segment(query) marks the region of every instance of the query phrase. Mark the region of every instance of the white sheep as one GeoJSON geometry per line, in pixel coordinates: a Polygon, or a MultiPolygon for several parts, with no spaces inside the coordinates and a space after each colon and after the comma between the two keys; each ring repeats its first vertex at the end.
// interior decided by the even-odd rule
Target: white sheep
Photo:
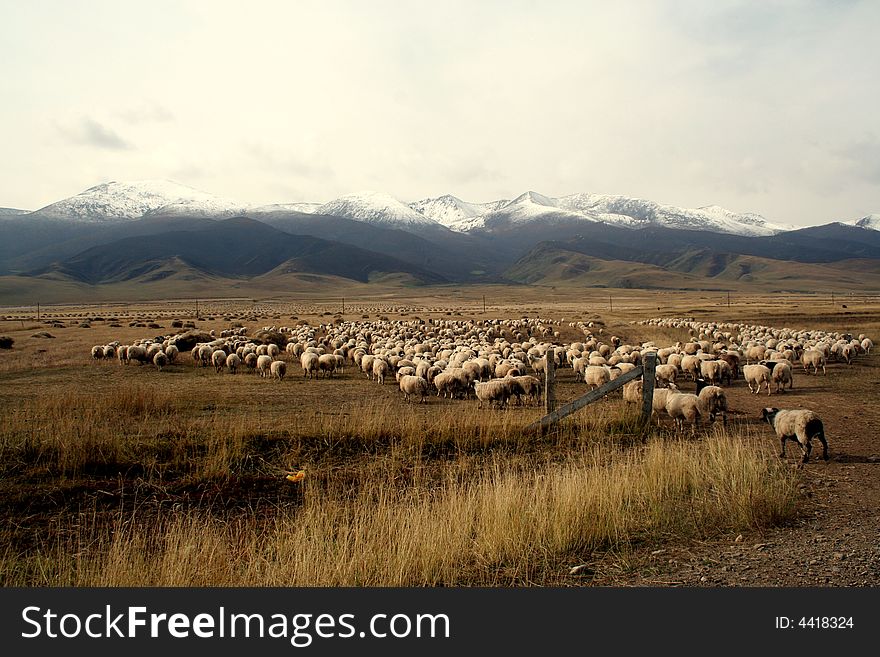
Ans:
{"type": "Polygon", "coordinates": [[[695,430],[703,413],[703,408],[698,396],[694,394],[677,392],[667,396],[665,408],[666,412],[676,423],[678,431],[683,431],[685,421],[693,424],[692,429],[695,430]]]}
{"type": "Polygon", "coordinates": [[[273,361],[271,357],[265,354],[263,354],[258,356],[257,361],[257,370],[262,378],[268,378],[271,374],[271,365],[273,361]]]}
{"type": "Polygon", "coordinates": [[[503,379],[493,379],[487,382],[478,382],[474,383],[474,391],[479,403],[479,408],[483,408],[483,402],[485,402],[491,407],[492,401],[496,402],[499,408],[506,404],[510,396],[511,390],[508,378],[503,379]]]}
{"type": "MultiPolygon", "coordinates": [[[[227,356],[225,364],[230,373],[231,374],[235,374],[238,369],[241,365],[242,361],[240,357],[237,354],[233,353],[227,356]]],[[[256,357],[254,354],[255,363],[256,365],[256,357]]]]}
{"type": "Polygon", "coordinates": [[[286,374],[287,365],[285,361],[281,360],[273,360],[270,365],[270,371],[272,378],[276,378],[280,382],[282,382],[286,374]]]}
{"type": "Polygon", "coordinates": [[[664,386],[669,387],[674,385],[678,375],[678,370],[676,366],[666,363],[668,364],[657,365],[655,369],[655,382],[658,387],[664,386]]]}
{"type": "Polygon", "coordinates": [[[227,354],[223,349],[218,349],[213,351],[211,357],[211,361],[217,373],[220,373],[226,363],[227,354]]]}
{"type": "Polygon", "coordinates": [[[787,383],[789,390],[793,388],[793,377],[792,368],[790,362],[784,361],[778,361],[773,367],[771,374],[771,380],[776,386],[776,392],[785,392],[785,387],[787,383]]]}
{"type": "Polygon", "coordinates": [[[770,395],[770,384],[771,370],[766,366],[758,364],[744,365],[742,371],[751,393],[759,394],[762,384],[765,384],[767,388],[767,394],[770,395]],[[751,390],[754,384],[755,389],[751,390]]]}
{"type": "Polygon", "coordinates": [[[626,403],[640,403],[642,400],[643,382],[640,380],[634,380],[623,385],[623,398],[626,403]]]}
{"type": "Polygon", "coordinates": [[[399,388],[404,394],[404,401],[408,401],[410,395],[416,395],[420,396],[420,403],[424,402],[429,389],[429,385],[426,379],[422,377],[413,375],[405,375],[399,379],[399,388]]]}
{"type": "Polygon", "coordinates": [[[332,378],[333,372],[336,370],[337,366],[336,356],[332,354],[321,354],[318,358],[318,371],[323,373],[324,378],[328,376],[332,378]]]}
{"type": "Polygon", "coordinates": [[[316,378],[318,370],[319,355],[306,351],[300,356],[300,361],[304,374],[304,378],[316,378]]]}
{"type": "Polygon", "coordinates": [[[701,415],[708,417],[710,422],[714,422],[716,416],[721,414],[723,424],[726,424],[726,417],[728,410],[728,403],[726,394],[721,387],[713,385],[701,386],[699,380],[697,383],[697,395],[700,401],[701,407],[701,415]]]}
{"type": "Polygon", "coordinates": [[[585,383],[593,390],[609,382],[610,378],[610,371],[603,366],[594,366],[590,365],[585,368],[584,375],[585,383]]]}
{"type": "Polygon", "coordinates": [[[823,375],[827,375],[826,368],[826,357],[823,352],[817,349],[810,349],[805,351],[804,351],[801,357],[802,364],[805,372],[809,374],[809,368],[813,367],[813,374],[817,375],[820,365],[823,371],[823,375]]]}
{"type": "Polygon", "coordinates": [[[390,366],[385,360],[377,357],[373,362],[373,375],[379,384],[384,384],[385,377],[389,374],[390,366]]]}
{"type": "Polygon", "coordinates": [[[801,409],[793,410],[789,409],[763,408],[761,417],[768,422],[774,429],[781,443],[781,458],[785,458],[785,440],[794,440],[798,442],[803,454],[802,463],[808,463],[812,448],[811,440],[816,438],[823,444],[823,457],[824,461],[829,461],[828,446],[824,431],[823,423],[816,413],[807,409],[801,409]]]}

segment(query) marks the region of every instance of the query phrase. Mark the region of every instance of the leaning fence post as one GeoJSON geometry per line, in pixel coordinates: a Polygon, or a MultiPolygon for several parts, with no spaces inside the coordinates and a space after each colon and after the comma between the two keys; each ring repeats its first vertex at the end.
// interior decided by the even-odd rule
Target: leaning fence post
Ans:
{"type": "Polygon", "coordinates": [[[650,351],[644,354],[642,360],[643,372],[642,395],[642,404],[641,419],[643,423],[649,423],[651,419],[653,404],[653,393],[655,385],[655,372],[657,355],[656,352],[650,351]]]}
{"type": "Polygon", "coordinates": [[[544,398],[545,406],[545,413],[552,413],[556,407],[555,380],[555,350],[548,350],[545,356],[545,394],[544,398]]]}

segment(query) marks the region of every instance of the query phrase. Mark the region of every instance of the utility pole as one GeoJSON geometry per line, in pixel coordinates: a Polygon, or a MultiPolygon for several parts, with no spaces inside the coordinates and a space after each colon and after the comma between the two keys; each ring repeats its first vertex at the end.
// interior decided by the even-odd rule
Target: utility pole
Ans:
{"type": "Polygon", "coordinates": [[[730,307],[730,293],[728,290],[727,295],[727,304],[728,310],[730,307]]]}
{"type": "Polygon", "coordinates": [[[199,316],[199,302],[197,298],[196,301],[196,313],[195,313],[197,321],[200,317],[199,316]]]}
{"type": "Polygon", "coordinates": [[[37,321],[41,320],[40,319],[40,304],[38,301],[37,306],[37,321]]]}
{"type": "Polygon", "coordinates": [[[346,313],[345,312],[345,299],[346,298],[342,297],[342,314],[346,313]]]}
{"type": "Polygon", "coordinates": [[[486,300],[485,295],[482,296],[483,308],[483,312],[485,315],[486,311],[486,300]]]}
{"type": "Polygon", "coordinates": [[[609,295],[609,298],[610,312],[613,312],[613,300],[611,295],[609,295]]]}

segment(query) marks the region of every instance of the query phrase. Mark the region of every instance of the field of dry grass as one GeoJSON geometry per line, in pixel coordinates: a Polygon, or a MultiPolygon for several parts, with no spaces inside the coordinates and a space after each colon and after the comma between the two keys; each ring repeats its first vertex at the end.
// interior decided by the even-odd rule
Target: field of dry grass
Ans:
{"type": "MultiPolygon", "coordinates": [[[[187,355],[167,370],[91,360],[91,345],[168,333],[172,319],[196,319],[192,301],[43,308],[38,322],[33,308],[5,308],[0,333],[15,338],[14,349],[0,351],[0,401],[4,410],[0,433],[0,571],[3,585],[328,585],[332,586],[513,585],[564,585],[585,583],[568,575],[571,566],[601,560],[621,572],[639,568],[639,553],[789,524],[804,510],[804,473],[775,457],[776,443],[752,416],[764,402],[735,391],[742,416],[694,437],[678,437],[668,425],[644,434],[635,412],[615,398],[592,405],[544,437],[525,432],[524,427],[542,414],[538,407],[478,411],[476,402],[430,398],[427,404],[404,403],[395,385],[379,386],[352,370],[333,380],[304,380],[296,363],[283,383],[194,367],[187,355]],[[284,472],[304,469],[302,482],[287,482],[284,472]],[[30,337],[47,330],[54,338],[30,337]]],[[[508,317],[535,316],[603,321],[607,330],[632,341],[676,342],[683,334],[629,323],[661,314],[880,334],[880,305],[873,299],[847,299],[847,309],[819,298],[736,297],[728,309],[725,296],[620,292],[531,291],[486,288],[449,290],[420,297],[347,299],[345,318],[508,317]]],[[[305,320],[315,325],[341,315],[338,300],[201,301],[198,327],[222,329],[237,321],[252,327],[305,320]]],[[[566,401],[584,390],[562,369],[558,397],[566,401]]],[[[834,375],[858,390],[858,372],[876,372],[866,364],[862,371],[834,375]]],[[[816,403],[824,392],[817,386],[809,401],[816,403]]]]}

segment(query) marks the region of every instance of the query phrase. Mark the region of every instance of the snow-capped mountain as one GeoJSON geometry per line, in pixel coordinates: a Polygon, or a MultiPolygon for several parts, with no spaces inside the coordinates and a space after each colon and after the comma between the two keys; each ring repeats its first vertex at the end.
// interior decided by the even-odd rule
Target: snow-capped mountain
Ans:
{"type": "Polygon", "coordinates": [[[262,214],[276,212],[296,212],[308,214],[315,214],[322,204],[305,202],[295,203],[280,203],[251,207],[248,212],[252,214],[262,214]]]}
{"type": "Polygon", "coordinates": [[[876,230],[880,230],[880,214],[871,214],[856,220],[845,222],[844,223],[867,229],[876,230]]]}
{"type": "Polygon", "coordinates": [[[174,215],[223,217],[242,212],[246,208],[240,204],[168,180],[145,180],[143,181],[121,182],[112,181],[90,188],[74,196],[48,205],[35,212],[40,215],[50,217],[97,223],[122,220],[135,220],[147,215],[174,215]]]}
{"type": "MultiPolygon", "coordinates": [[[[346,195],[324,204],[301,202],[254,206],[239,203],[166,180],[147,180],[128,182],[108,182],[44,207],[32,214],[87,223],[130,221],[146,216],[196,216],[223,219],[240,213],[257,217],[275,212],[293,212],[333,215],[380,226],[414,230],[444,227],[460,233],[477,232],[489,233],[528,224],[532,225],[586,222],[600,222],[620,227],[637,228],[653,226],[751,236],[771,235],[796,228],[767,222],[761,215],[750,213],[735,213],[715,205],[690,209],[625,196],[581,193],[553,198],[531,190],[511,200],[506,199],[482,203],[468,202],[450,194],[406,204],[387,193],[368,192],[346,195]]],[[[880,215],[874,214],[844,223],[880,231],[880,215]]],[[[9,218],[27,215],[26,211],[0,208],[0,217],[9,218]]]]}
{"type": "Polygon", "coordinates": [[[466,202],[452,195],[446,195],[433,199],[426,199],[408,204],[412,209],[433,220],[453,230],[460,232],[465,232],[481,224],[480,218],[487,213],[495,210],[507,204],[509,200],[502,200],[480,204],[466,202]]]}
{"type": "Polygon", "coordinates": [[[793,228],[767,222],[762,216],[751,213],[734,213],[717,206],[711,206],[695,209],[687,209],[629,197],[582,193],[555,198],[529,191],[512,200],[481,204],[468,203],[449,196],[419,201],[410,206],[431,216],[451,229],[463,232],[478,229],[489,229],[526,222],[597,221],[624,227],[636,228],[653,225],[682,229],[700,230],[753,236],[770,235],[793,228]]]}
{"type": "Polygon", "coordinates": [[[369,191],[344,196],[336,199],[319,207],[316,212],[320,214],[336,216],[386,227],[416,227],[439,226],[438,222],[418,212],[387,193],[369,191]]]}

